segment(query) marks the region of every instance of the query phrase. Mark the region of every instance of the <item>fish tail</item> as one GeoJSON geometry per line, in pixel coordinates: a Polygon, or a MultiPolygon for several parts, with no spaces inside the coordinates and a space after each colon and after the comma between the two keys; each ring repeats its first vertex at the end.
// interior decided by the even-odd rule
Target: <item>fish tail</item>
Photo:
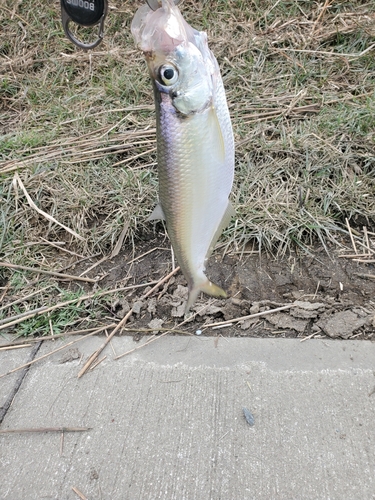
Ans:
{"type": "Polygon", "coordinates": [[[195,285],[189,289],[189,294],[187,303],[185,313],[187,313],[196,300],[200,292],[203,292],[211,296],[219,298],[226,298],[227,296],[226,292],[222,288],[215,284],[210,281],[206,277],[205,281],[195,285]]]}

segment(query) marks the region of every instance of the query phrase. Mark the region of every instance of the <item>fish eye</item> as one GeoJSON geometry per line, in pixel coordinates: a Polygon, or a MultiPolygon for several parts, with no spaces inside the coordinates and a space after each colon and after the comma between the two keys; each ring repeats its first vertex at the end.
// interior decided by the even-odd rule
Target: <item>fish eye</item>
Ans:
{"type": "Polygon", "coordinates": [[[164,85],[169,86],[173,85],[177,80],[179,75],[177,70],[174,66],[170,65],[164,65],[160,68],[159,72],[160,78],[164,85]]]}

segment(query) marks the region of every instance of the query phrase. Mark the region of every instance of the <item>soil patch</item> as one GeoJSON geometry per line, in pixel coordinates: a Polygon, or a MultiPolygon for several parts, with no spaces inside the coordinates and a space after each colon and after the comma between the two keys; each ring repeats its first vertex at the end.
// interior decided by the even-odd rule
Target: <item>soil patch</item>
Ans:
{"type": "MultiPolygon", "coordinates": [[[[293,252],[281,259],[259,253],[228,253],[224,256],[218,251],[212,256],[207,267],[207,274],[211,280],[224,288],[228,293],[228,299],[218,300],[202,295],[191,309],[195,316],[182,327],[194,334],[200,331],[205,335],[272,337],[318,337],[371,339],[375,331],[375,264],[357,262],[350,258],[340,257],[337,249],[328,254],[323,248],[313,248],[310,254],[293,252]],[[205,325],[261,313],[288,305],[288,309],[264,316],[260,315],[227,325],[206,328],[205,325]]],[[[115,298],[108,298],[104,306],[112,318],[121,318],[133,307],[133,313],[128,322],[129,328],[157,331],[167,328],[175,328],[184,321],[184,307],[187,296],[186,282],[182,274],[178,273],[161,286],[159,290],[146,299],[141,299],[147,288],[132,290],[115,298]]],[[[99,265],[91,274],[104,276],[100,283],[102,288],[113,288],[144,283],[160,279],[171,271],[172,267],[168,240],[158,237],[136,244],[137,258],[130,248],[125,247],[118,256],[99,265]]],[[[140,337],[140,333],[135,333],[136,338],[140,337]]]]}

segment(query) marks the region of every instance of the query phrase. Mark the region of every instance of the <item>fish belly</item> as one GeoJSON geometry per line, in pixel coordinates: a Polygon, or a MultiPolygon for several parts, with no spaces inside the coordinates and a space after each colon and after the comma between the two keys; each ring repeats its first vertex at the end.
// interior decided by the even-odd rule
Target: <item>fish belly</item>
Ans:
{"type": "Polygon", "coordinates": [[[189,308],[200,291],[215,295],[226,296],[222,290],[209,282],[204,274],[205,262],[222,230],[221,225],[228,211],[229,197],[233,180],[234,152],[233,136],[223,87],[220,81],[216,98],[211,106],[203,111],[189,116],[181,116],[172,105],[170,96],[155,89],[156,107],[157,115],[159,190],[160,203],[165,216],[168,233],[179,264],[188,283],[190,295],[188,303],[189,308]]]}

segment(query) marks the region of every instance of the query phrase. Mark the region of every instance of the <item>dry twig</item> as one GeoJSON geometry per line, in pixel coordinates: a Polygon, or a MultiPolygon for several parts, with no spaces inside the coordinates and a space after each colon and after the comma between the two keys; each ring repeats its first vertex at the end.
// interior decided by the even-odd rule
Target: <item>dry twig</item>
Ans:
{"type": "Polygon", "coordinates": [[[82,377],[90,367],[99,355],[110,341],[115,334],[116,333],[124,326],[131,315],[133,311],[132,312],[132,308],[117,325],[111,333],[102,344],[90,357],[78,374],[78,378],[82,377]]]}
{"type": "Polygon", "coordinates": [[[295,304],[287,304],[289,305],[282,306],[274,309],[268,310],[253,314],[241,317],[233,318],[234,319],[219,322],[208,324],[203,325],[203,328],[207,328],[214,327],[222,325],[225,325],[230,323],[242,321],[250,319],[267,315],[271,314],[292,308],[295,304]]]}
{"type": "Polygon", "coordinates": [[[52,306],[43,306],[39,308],[29,311],[7,318],[0,320],[0,330],[13,326],[38,315],[47,313],[60,308],[85,300],[94,299],[102,297],[113,293],[117,293],[134,289],[150,286],[156,283],[156,281],[152,281],[144,284],[131,285],[131,286],[108,290],[87,295],[78,297],[67,301],[61,302],[52,306]]]}
{"type": "Polygon", "coordinates": [[[88,499],[77,487],[73,486],[72,488],[73,492],[77,494],[81,500],[88,500],[88,499]]]}
{"type": "MultiPolygon", "coordinates": [[[[104,328],[102,329],[109,328],[116,325],[114,323],[110,325],[95,326],[96,327],[73,331],[50,335],[49,336],[31,337],[26,341],[34,343],[41,341],[51,340],[55,340],[58,338],[68,336],[76,335],[80,335],[94,331],[100,328],[104,328]]],[[[3,344],[2,347],[9,347],[18,345],[26,343],[24,339],[20,340],[15,340],[8,343],[3,344]]]]}
{"type": "Polygon", "coordinates": [[[347,218],[345,218],[346,225],[348,229],[349,234],[353,248],[355,253],[358,254],[357,248],[355,243],[351,228],[349,222],[347,218]]]}
{"type": "Polygon", "coordinates": [[[70,275],[57,272],[53,271],[49,271],[38,268],[34,268],[20,265],[17,265],[5,262],[0,262],[0,267],[6,267],[12,269],[20,270],[24,270],[29,272],[33,272],[38,274],[42,274],[55,277],[63,280],[82,281],[92,283],[97,283],[99,279],[86,278],[79,276],[70,275]]]}
{"type": "Polygon", "coordinates": [[[18,345],[12,345],[2,346],[0,347],[0,351],[10,350],[24,348],[28,347],[32,347],[32,344],[22,344],[18,345]]]}
{"type": "Polygon", "coordinates": [[[375,275],[373,274],[356,273],[355,274],[355,275],[361,278],[366,279],[375,279],[375,275]]]}
{"type": "Polygon", "coordinates": [[[40,293],[52,287],[51,286],[51,285],[48,286],[43,288],[29,294],[14,301],[4,305],[5,306],[0,307],[0,312],[3,310],[8,309],[22,302],[26,302],[27,300],[40,293]]]}
{"type": "Polygon", "coordinates": [[[103,330],[105,328],[99,328],[88,334],[80,338],[70,342],[44,355],[34,359],[31,361],[0,375],[0,378],[2,378],[21,369],[29,366],[39,361],[48,357],[53,354],[62,350],[72,345],[96,334],[103,330]]]}
{"type": "MultiPolygon", "coordinates": [[[[130,310],[106,339],[103,343],[90,357],[78,374],[78,378],[82,377],[90,367],[112,338],[126,323],[129,318],[133,313],[133,309],[130,310]]],[[[143,295],[141,299],[144,299],[151,295],[157,289],[172,276],[178,272],[180,268],[178,267],[173,270],[173,271],[163,278],[157,282],[157,283],[153,288],[143,295]]],[[[169,332],[165,332],[157,338],[159,338],[163,336],[169,332]]],[[[119,356],[121,357],[126,354],[124,354],[119,356]]],[[[118,357],[114,358],[118,360],[118,357]]]]}
{"type": "Polygon", "coordinates": [[[141,301],[142,300],[148,297],[164,283],[167,281],[175,274],[180,270],[180,267],[178,266],[173,270],[166,276],[157,283],[154,287],[141,297],[141,301]]]}
{"type": "Polygon", "coordinates": [[[47,427],[45,428],[30,428],[10,429],[0,430],[0,434],[8,434],[29,433],[34,433],[57,432],[84,432],[92,429],[89,427],[47,427]]]}
{"type": "Polygon", "coordinates": [[[85,239],[77,233],[69,228],[58,221],[53,217],[42,210],[37,206],[31,198],[26,189],[17,171],[14,175],[14,179],[18,184],[22,190],[31,208],[35,210],[44,217],[51,222],[55,223],[64,229],[78,239],[85,242],[85,239]]]}

